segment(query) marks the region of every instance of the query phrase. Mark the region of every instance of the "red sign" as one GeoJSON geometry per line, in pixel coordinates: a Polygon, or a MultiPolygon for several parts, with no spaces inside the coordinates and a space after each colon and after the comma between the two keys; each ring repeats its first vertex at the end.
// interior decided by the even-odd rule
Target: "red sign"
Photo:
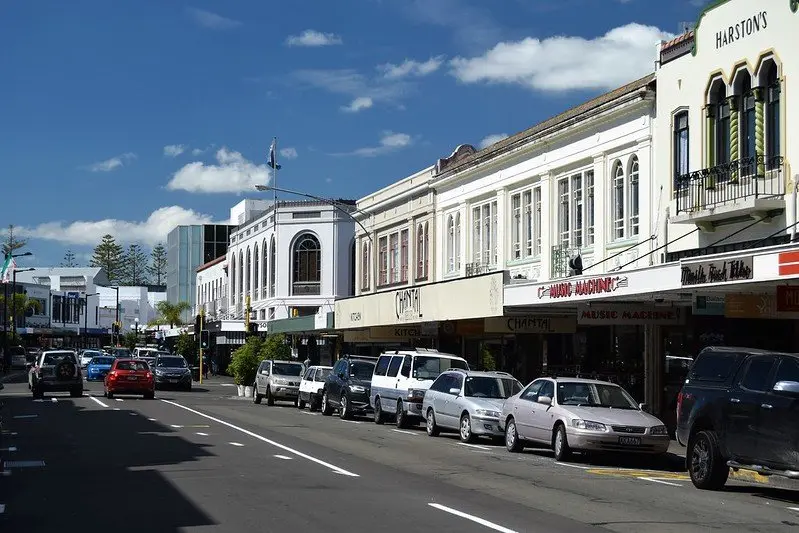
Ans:
{"type": "Polygon", "coordinates": [[[799,275],[799,251],[791,251],[780,253],[778,257],[779,273],[780,276],[799,275]]]}
{"type": "Polygon", "coordinates": [[[628,277],[614,276],[610,277],[591,278],[572,282],[570,281],[555,283],[538,289],[538,298],[543,299],[547,297],[551,299],[557,299],[566,298],[574,296],[584,296],[588,295],[612,293],[619,288],[628,286],[628,277]]]}
{"type": "Polygon", "coordinates": [[[780,312],[799,312],[799,286],[777,286],[777,296],[776,309],[780,312]]]}

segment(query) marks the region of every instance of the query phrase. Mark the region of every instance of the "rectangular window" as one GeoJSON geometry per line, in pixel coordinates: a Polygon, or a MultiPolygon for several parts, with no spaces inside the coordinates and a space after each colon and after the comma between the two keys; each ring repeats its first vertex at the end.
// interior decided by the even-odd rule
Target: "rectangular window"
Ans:
{"type": "Polygon", "coordinates": [[[472,209],[472,223],[473,227],[472,238],[472,246],[473,262],[476,264],[481,264],[481,258],[482,244],[481,237],[481,207],[477,207],[472,209]]]}
{"type": "Polygon", "coordinates": [[[532,191],[528,190],[523,193],[522,200],[523,222],[522,232],[524,243],[524,257],[531,257],[533,254],[533,216],[532,191]]]}
{"type": "MultiPolygon", "coordinates": [[[[754,93],[750,91],[742,97],[742,107],[741,111],[742,125],[742,133],[740,141],[741,145],[741,155],[742,159],[753,158],[756,154],[755,119],[755,97],[754,93]]],[[[756,173],[756,164],[750,164],[748,161],[743,163],[749,167],[742,170],[744,174],[752,174],[756,173]]]]}
{"type": "Polygon", "coordinates": [[[409,250],[409,230],[406,229],[401,231],[400,236],[400,281],[407,282],[408,278],[409,250]]]}
{"type": "Polygon", "coordinates": [[[573,230],[573,244],[575,248],[583,248],[583,231],[584,213],[582,179],[582,174],[578,174],[571,177],[572,212],[573,230]]]}
{"type": "Polygon", "coordinates": [[[497,202],[494,201],[472,209],[473,225],[473,263],[481,265],[495,265],[497,262],[497,255],[498,251],[497,242],[497,202]]]}
{"type": "Polygon", "coordinates": [[[400,261],[399,238],[399,233],[390,234],[389,241],[389,283],[395,283],[399,282],[400,276],[400,261]]]}
{"type": "Polygon", "coordinates": [[[540,257],[542,245],[542,195],[540,186],[533,189],[533,207],[534,211],[533,213],[534,217],[533,228],[533,256],[540,257]]]}
{"type": "MultiPolygon", "coordinates": [[[[690,172],[689,167],[689,115],[686,110],[675,115],[674,120],[674,132],[673,136],[674,158],[675,179],[686,175],[690,172]]],[[[677,185],[674,190],[678,190],[677,185]]]]}
{"type": "Polygon", "coordinates": [[[585,205],[587,221],[587,225],[586,246],[592,246],[595,241],[595,219],[594,196],[594,170],[589,170],[584,173],[586,195],[585,200],[585,205]]]}
{"type": "Polygon", "coordinates": [[[716,153],[716,165],[727,164],[730,162],[730,105],[729,100],[726,99],[717,104],[717,113],[715,127],[716,153]]]}
{"type": "Polygon", "coordinates": [[[362,242],[361,246],[362,246],[361,276],[362,282],[362,289],[367,290],[369,289],[369,273],[370,267],[369,246],[366,242],[362,242]]]}
{"type": "Polygon", "coordinates": [[[558,188],[558,216],[559,242],[562,247],[569,248],[571,245],[570,218],[569,185],[568,179],[562,179],[557,182],[558,188]]]}
{"type": "Polygon", "coordinates": [[[379,285],[386,285],[388,282],[387,272],[388,266],[388,237],[381,237],[379,240],[379,285]]]}
{"type": "Polygon", "coordinates": [[[778,80],[767,88],[766,101],[766,144],[765,148],[767,157],[766,164],[768,169],[776,168],[778,163],[777,157],[781,155],[780,106],[780,86],[778,80]]]}
{"type": "Polygon", "coordinates": [[[511,239],[512,245],[511,256],[514,261],[522,258],[522,195],[520,194],[514,194],[511,199],[512,222],[511,229],[511,239]]]}

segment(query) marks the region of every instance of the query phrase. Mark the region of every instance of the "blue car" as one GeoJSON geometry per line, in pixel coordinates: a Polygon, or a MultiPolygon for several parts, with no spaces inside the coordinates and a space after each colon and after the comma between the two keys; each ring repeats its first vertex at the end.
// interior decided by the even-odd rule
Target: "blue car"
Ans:
{"type": "Polygon", "coordinates": [[[103,381],[107,373],[109,372],[114,361],[114,358],[109,356],[100,356],[98,357],[93,357],[87,366],[86,377],[87,381],[103,381]]]}

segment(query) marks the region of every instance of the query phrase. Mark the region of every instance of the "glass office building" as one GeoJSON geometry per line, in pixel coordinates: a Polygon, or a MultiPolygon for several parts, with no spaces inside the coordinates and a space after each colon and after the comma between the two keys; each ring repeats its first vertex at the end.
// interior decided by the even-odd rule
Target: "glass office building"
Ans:
{"type": "MultiPolygon", "coordinates": [[[[198,267],[210,261],[226,254],[231,231],[237,226],[227,225],[186,225],[176,227],[168,234],[167,243],[168,266],[167,271],[167,301],[175,303],[181,301],[188,302],[193,310],[195,305],[196,289],[196,271],[198,267]]],[[[186,311],[183,321],[192,322],[191,311],[186,311]]]]}

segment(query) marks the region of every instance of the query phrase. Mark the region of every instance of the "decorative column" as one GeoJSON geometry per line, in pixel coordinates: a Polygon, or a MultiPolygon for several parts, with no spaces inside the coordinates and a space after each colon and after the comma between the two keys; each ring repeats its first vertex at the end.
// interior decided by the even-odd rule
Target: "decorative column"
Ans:
{"type": "Polygon", "coordinates": [[[757,164],[757,176],[765,176],[765,165],[764,126],[764,98],[765,92],[763,88],[759,88],[755,90],[755,133],[756,145],[755,152],[757,164]]]}
{"type": "MultiPolygon", "coordinates": [[[[730,162],[738,162],[739,158],[739,120],[740,106],[737,104],[739,100],[734,97],[729,98],[730,106],[730,162]]],[[[731,171],[729,183],[737,183],[739,175],[740,164],[738,168],[731,171]]]]}
{"type": "Polygon", "coordinates": [[[508,211],[506,207],[507,201],[507,192],[504,188],[496,191],[497,211],[497,215],[496,222],[497,226],[496,231],[496,242],[492,243],[497,247],[497,263],[496,268],[503,271],[506,267],[508,259],[506,251],[510,249],[507,245],[506,240],[506,225],[510,217],[506,216],[508,211]]]}
{"type": "Polygon", "coordinates": [[[558,221],[556,203],[552,197],[552,183],[550,173],[545,173],[540,176],[541,202],[541,226],[540,230],[541,240],[541,250],[540,265],[541,271],[539,277],[540,281],[552,279],[552,270],[551,266],[553,235],[557,234],[558,228],[558,221]],[[555,210],[553,213],[553,206],[555,206],[555,210]]]}

